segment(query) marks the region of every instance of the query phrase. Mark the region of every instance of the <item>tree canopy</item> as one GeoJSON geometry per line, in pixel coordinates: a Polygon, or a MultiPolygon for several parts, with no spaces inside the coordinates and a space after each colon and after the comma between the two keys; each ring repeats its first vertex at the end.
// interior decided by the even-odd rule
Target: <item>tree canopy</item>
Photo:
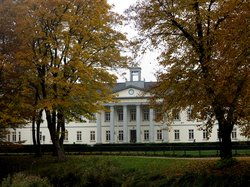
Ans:
{"type": "Polygon", "coordinates": [[[160,48],[162,52],[158,59],[162,69],[158,74],[158,85],[151,90],[153,96],[152,101],[158,108],[162,115],[166,115],[170,118],[173,117],[176,110],[183,110],[189,107],[192,108],[192,115],[193,119],[200,119],[207,122],[203,128],[210,130],[217,120],[222,141],[221,157],[226,158],[231,157],[231,141],[230,137],[234,124],[244,128],[244,132],[249,132],[250,108],[250,88],[249,84],[250,78],[250,36],[249,27],[250,17],[249,15],[250,7],[248,2],[244,0],[228,0],[230,1],[216,0],[150,0],[148,1],[139,1],[127,11],[130,20],[134,21],[140,35],[136,43],[140,45],[140,49],[151,47],[160,48]]]}
{"type": "Polygon", "coordinates": [[[116,31],[115,27],[121,23],[121,17],[110,11],[111,7],[106,0],[48,0],[38,1],[26,0],[9,3],[14,9],[17,15],[12,23],[16,24],[14,31],[19,41],[18,50],[13,54],[17,60],[18,67],[25,69],[19,77],[25,84],[24,94],[32,96],[33,106],[33,120],[38,121],[41,116],[41,112],[44,111],[46,115],[46,119],[53,144],[60,159],[65,159],[62,146],[65,132],[65,122],[71,121],[83,116],[89,118],[93,117],[93,113],[97,112],[103,108],[102,103],[110,101],[112,98],[111,86],[115,83],[116,77],[108,71],[113,68],[126,66],[127,58],[121,54],[126,38],[122,33],[116,31]]]}

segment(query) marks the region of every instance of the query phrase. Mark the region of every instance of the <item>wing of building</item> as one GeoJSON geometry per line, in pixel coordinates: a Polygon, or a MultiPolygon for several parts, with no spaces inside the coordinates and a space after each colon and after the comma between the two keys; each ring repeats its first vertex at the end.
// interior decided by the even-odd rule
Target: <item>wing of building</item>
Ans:
{"type": "MultiPolygon", "coordinates": [[[[134,67],[130,69],[130,79],[122,83],[117,83],[113,90],[116,95],[117,102],[105,104],[107,111],[101,111],[96,114],[96,120],[80,120],[77,122],[71,122],[66,125],[65,144],[94,144],[117,143],[155,143],[168,142],[172,143],[177,142],[214,142],[219,141],[218,126],[216,123],[209,138],[206,130],[201,130],[199,127],[205,124],[201,121],[197,121],[190,119],[190,110],[183,111],[178,115],[171,126],[169,126],[165,123],[158,123],[154,121],[155,111],[154,109],[149,107],[148,102],[149,95],[146,91],[157,82],[146,82],[141,79],[141,68],[137,67],[134,67]]],[[[7,137],[8,141],[13,142],[24,141],[24,144],[32,144],[32,132],[31,125],[26,125],[25,127],[13,130],[11,132],[7,137]]],[[[51,142],[49,132],[47,128],[46,119],[41,126],[40,137],[41,143],[46,144],[50,144],[51,142]]],[[[236,126],[232,133],[232,141],[246,141],[247,139],[240,135],[240,131],[236,126]]]]}

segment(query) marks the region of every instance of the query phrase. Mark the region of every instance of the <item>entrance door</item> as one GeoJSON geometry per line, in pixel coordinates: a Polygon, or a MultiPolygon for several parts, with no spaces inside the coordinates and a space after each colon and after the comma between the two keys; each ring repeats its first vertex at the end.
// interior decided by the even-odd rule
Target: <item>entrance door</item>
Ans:
{"type": "Polygon", "coordinates": [[[130,130],[130,143],[136,143],[136,130],[130,130]]]}

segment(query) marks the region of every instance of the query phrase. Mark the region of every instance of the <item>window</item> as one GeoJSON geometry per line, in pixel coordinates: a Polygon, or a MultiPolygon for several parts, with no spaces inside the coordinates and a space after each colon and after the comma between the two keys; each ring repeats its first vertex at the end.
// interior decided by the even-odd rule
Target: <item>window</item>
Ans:
{"type": "Polygon", "coordinates": [[[90,131],[90,141],[95,141],[95,131],[90,131]]]}
{"type": "Polygon", "coordinates": [[[130,112],[130,121],[136,121],[136,109],[131,109],[130,112]]]}
{"type": "Polygon", "coordinates": [[[159,110],[154,110],[153,113],[153,119],[155,120],[159,119],[160,115],[160,114],[159,110]]]}
{"type": "Polygon", "coordinates": [[[204,130],[203,131],[203,140],[207,140],[208,138],[208,134],[206,129],[204,130]]]}
{"type": "Polygon", "coordinates": [[[18,140],[20,143],[21,139],[21,132],[18,132],[18,140]]]}
{"type": "Polygon", "coordinates": [[[10,142],[11,141],[10,138],[11,137],[9,133],[7,136],[7,141],[10,142]]]}
{"type": "Polygon", "coordinates": [[[194,138],[194,130],[189,130],[189,140],[193,140],[194,138]]]}
{"type": "Polygon", "coordinates": [[[110,141],[110,131],[108,129],[106,132],[106,141],[110,141]]]}
{"type": "Polygon", "coordinates": [[[157,130],[157,140],[162,140],[162,130],[157,130]]]}
{"type": "Polygon", "coordinates": [[[192,110],[193,109],[189,108],[187,110],[187,120],[193,120],[192,117],[192,110]]]}
{"type": "Polygon", "coordinates": [[[39,136],[39,140],[42,141],[42,132],[40,130],[39,136]]]}
{"type": "Polygon", "coordinates": [[[233,140],[234,139],[237,139],[237,131],[238,130],[234,129],[233,128],[231,136],[233,140]]]}
{"type": "Polygon", "coordinates": [[[119,141],[123,141],[123,130],[119,130],[118,135],[118,139],[119,141]]]}
{"type": "Polygon", "coordinates": [[[144,109],[143,112],[143,120],[145,121],[149,121],[149,109],[144,109]]]}
{"type": "Polygon", "coordinates": [[[15,142],[16,142],[16,131],[12,132],[12,141],[15,142]]]}
{"type": "Polygon", "coordinates": [[[178,110],[174,110],[173,113],[174,120],[180,120],[180,114],[178,110]]]}
{"type": "Polygon", "coordinates": [[[174,130],[174,140],[180,140],[180,130],[174,130]]]}
{"type": "Polygon", "coordinates": [[[118,117],[118,121],[123,121],[123,110],[122,109],[118,109],[117,112],[118,117]]]}
{"type": "Polygon", "coordinates": [[[217,139],[220,139],[221,138],[219,129],[217,129],[217,139]]]}
{"type": "Polygon", "coordinates": [[[69,131],[65,130],[64,135],[65,136],[64,139],[66,141],[68,141],[68,132],[69,131]]]}
{"type": "Polygon", "coordinates": [[[90,117],[89,123],[95,123],[96,121],[96,115],[95,114],[91,114],[91,119],[90,117]]]}
{"type": "Polygon", "coordinates": [[[144,130],[144,139],[145,141],[149,141],[149,130],[144,130]]]}
{"type": "Polygon", "coordinates": [[[81,131],[77,131],[77,141],[82,141],[82,132],[81,131]]]}
{"type": "Polygon", "coordinates": [[[108,121],[106,122],[110,121],[110,112],[105,112],[105,121],[108,121]]]}

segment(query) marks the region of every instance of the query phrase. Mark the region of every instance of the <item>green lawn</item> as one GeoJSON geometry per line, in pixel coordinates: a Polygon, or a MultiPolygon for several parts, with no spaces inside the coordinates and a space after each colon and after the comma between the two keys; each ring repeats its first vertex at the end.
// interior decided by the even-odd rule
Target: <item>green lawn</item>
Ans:
{"type": "MultiPolygon", "coordinates": [[[[197,159],[191,158],[174,158],[152,157],[146,157],[142,156],[138,157],[132,156],[96,156],[90,155],[86,156],[68,156],[68,161],[63,163],[55,162],[55,158],[48,156],[44,156],[41,158],[34,158],[31,156],[25,155],[27,156],[0,156],[0,167],[1,165],[0,175],[1,179],[9,174],[13,174],[15,172],[22,172],[26,175],[34,175],[39,176],[42,178],[47,178],[49,182],[55,186],[144,186],[142,187],[151,186],[218,186],[250,186],[248,179],[250,176],[250,159],[248,158],[241,159],[238,163],[231,167],[220,169],[216,164],[219,158],[201,158],[197,159]]],[[[21,180],[26,177],[21,176],[21,180]]]]}

